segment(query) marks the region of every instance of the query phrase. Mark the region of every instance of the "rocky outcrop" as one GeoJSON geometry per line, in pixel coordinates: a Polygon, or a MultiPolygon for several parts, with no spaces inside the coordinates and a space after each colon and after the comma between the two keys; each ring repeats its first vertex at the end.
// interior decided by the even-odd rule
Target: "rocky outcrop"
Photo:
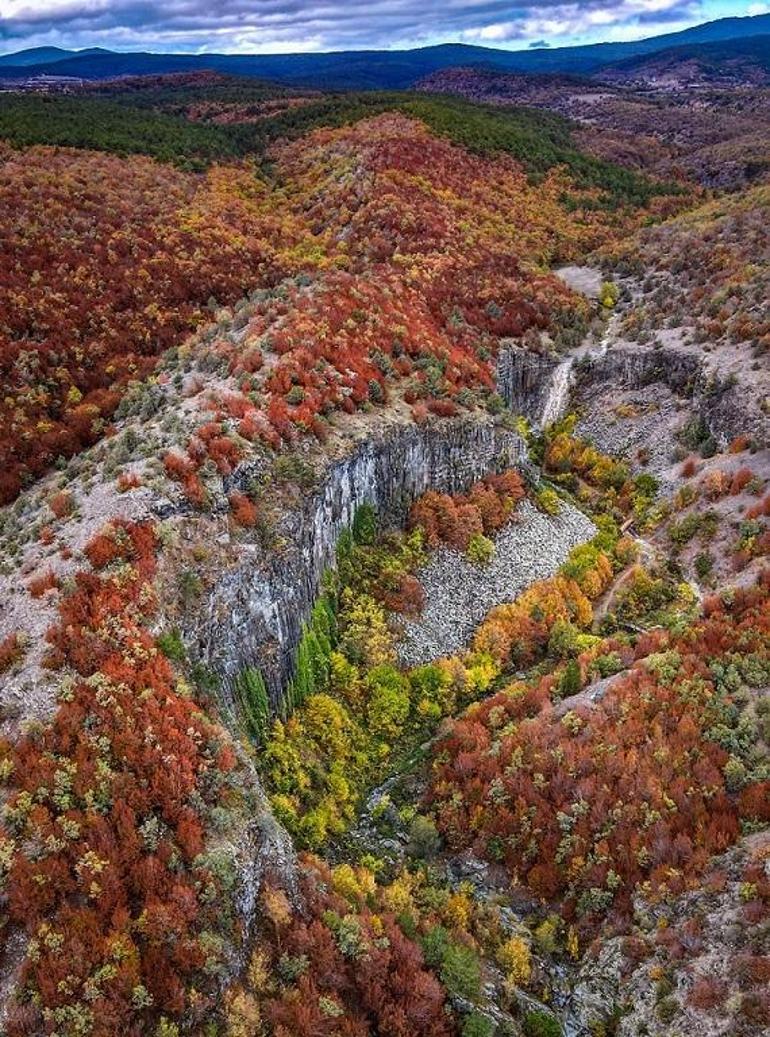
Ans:
{"type": "Polygon", "coordinates": [[[515,413],[526,417],[533,426],[540,427],[547,411],[555,372],[560,366],[561,362],[559,358],[553,355],[537,353],[522,347],[508,346],[501,350],[497,364],[497,379],[498,391],[510,409],[515,413]]]}
{"type": "Polygon", "coordinates": [[[768,437],[768,420],[750,386],[741,383],[740,379],[720,372],[716,364],[704,352],[682,346],[655,348],[626,344],[617,344],[599,356],[586,355],[576,363],[576,385],[579,391],[605,384],[615,389],[641,389],[657,383],[664,385],[678,397],[690,400],[693,416],[698,417],[722,449],[739,434],[752,434],[762,441],[768,437]]]}
{"type": "MultiPolygon", "coordinates": [[[[281,691],[292,674],[293,657],[325,570],[333,561],[336,542],[363,503],[371,504],[385,523],[402,524],[412,501],[429,487],[456,493],[489,471],[525,461],[525,445],[514,433],[502,429],[489,418],[467,417],[418,425],[396,422],[347,446],[345,455],[325,467],[317,486],[298,507],[287,509],[280,522],[281,551],[245,544],[236,562],[219,575],[208,597],[205,613],[192,616],[183,632],[192,655],[222,678],[224,705],[234,709],[233,683],[238,673],[247,666],[257,667],[265,678],[274,708],[280,704],[281,691]]],[[[736,388],[708,373],[702,352],[676,347],[653,349],[617,343],[605,351],[560,358],[511,346],[502,349],[497,364],[498,389],[511,409],[539,426],[567,405],[570,388],[602,387],[639,388],[659,383],[688,402],[721,447],[748,429],[746,399],[739,407],[736,388]]],[[[254,473],[235,472],[233,488],[254,473]]]]}
{"type": "Polygon", "coordinates": [[[588,379],[592,382],[610,382],[617,387],[640,388],[656,382],[661,382],[678,395],[692,397],[701,386],[699,384],[703,376],[701,356],[695,351],[676,348],[658,349],[636,346],[615,345],[600,356],[587,355],[578,365],[580,381],[588,379]]]}
{"type": "Polygon", "coordinates": [[[348,454],[326,468],[317,485],[300,506],[281,516],[281,550],[264,550],[255,545],[239,552],[236,564],[220,575],[207,597],[206,611],[191,618],[183,632],[192,654],[222,679],[224,707],[235,710],[233,683],[243,667],[256,667],[263,673],[274,707],[279,706],[282,689],[291,675],[296,648],[327,568],[332,564],[340,532],[349,527],[360,505],[371,504],[385,524],[402,524],[414,499],[431,487],[446,492],[459,492],[490,471],[501,470],[525,458],[523,440],[485,416],[438,421],[423,426],[396,424],[350,447],[348,454]]]}

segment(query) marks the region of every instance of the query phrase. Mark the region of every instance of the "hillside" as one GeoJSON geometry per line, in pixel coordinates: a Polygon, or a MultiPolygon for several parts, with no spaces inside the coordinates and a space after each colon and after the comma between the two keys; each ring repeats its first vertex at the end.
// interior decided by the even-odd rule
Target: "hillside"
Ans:
{"type": "Polygon", "coordinates": [[[714,42],[666,48],[650,56],[634,57],[602,69],[601,76],[605,81],[673,89],[690,88],[694,86],[715,88],[729,86],[767,86],[770,82],[770,35],[757,35],[745,39],[714,42]]]}
{"type": "MultiPolygon", "coordinates": [[[[745,73],[726,71],[729,66],[718,64],[727,79],[720,84],[704,80],[661,76],[651,90],[649,81],[634,81],[635,72],[587,78],[556,76],[528,76],[468,68],[451,69],[428,76],[417,84],[418,91],[429,94],[459,96],[480,103],[506,108],[523,105],[556,112],[584,126],[574,137],[584,149],[597,157],[665,177],[686,177],[709,187],[738,187],[767,176],[767,129],[770,124],[770,91],[751,84],[757,73],[741,65],[745,73]]],[[[666,67],[682,70],[676,49],[666,67]]],[[[756,56],[760,51],[752,44],[744,48],[746,54],[756,56]]]]}
{"type": "MultiPolygon", "coordinates": [[[[70,85],[67,93],[6,92],[0,105],[0,1009],[0,1031],[8,1037],[666,1037],[764,1037],[770,1025],[770,322],[770,187],[749,167],[770,139],[763,91],[737,87],[658,94],[559,74],[532,77],[464,67],[430,77],[419,91],[330,92],[186,67],[171,73],[70,85]],[[710,190],[718,163],[731,189],[710,190]]],[[[378,58],[360,58],[375,83],[378,58]]]]}

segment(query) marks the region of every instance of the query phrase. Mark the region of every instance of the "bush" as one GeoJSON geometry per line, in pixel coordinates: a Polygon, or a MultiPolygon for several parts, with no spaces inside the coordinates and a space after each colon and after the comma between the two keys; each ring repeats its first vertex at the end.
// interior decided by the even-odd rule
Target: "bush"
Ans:
{"type": "Polygon", "coordinates": [[[440,971],[440,977],[444,985],[451,994],[473,1000],[479,998],[481,987],[481,974],[479,958],[471,948],[458,944],[449,944],[446,949],[440,971]]]}
{"type": "Polygon", "coordinates": [[[488,538],[482,534],[473,534],[470,539],[466,553],[466,556],[471,563],[475,565],[483,566],[488,564],[493,556],[495,551],[494,543],[488,538]]]}
{"type": "Polygon", "coordinates": [[[430,859],[438,853],[441,843],[440,837],[435,824],[431,819],[419,815],[412,821],[409,832],[409,842],[407,850],[410,856],[426,859],[430,859]]]}
{"type": "Polygon", "coordinates": [[[536,503],[539,509],[548,515],[555,516],[559,514],[561,510],[561,501],[557,493],[553,490],[549,488],[545,488],[537,493],[536,498],[536,503]]]}
{"type": "Polygon", "coordinates": [[[559,694],[561,698],[566,698],[578,693],[581,689],[582,684],[579,664],[576,660],[572,659],[568,663],[564,670],[559,683],[559,694]]]}
{"type": "Polygon", "coordinates": [[[493,1021],[486,1016],[478,1012],[474,1012],[467,1016],[463,1023],[461,1033],[463,1037],[493,1037],[495,1030],[495,1025],[493,1021]]]}
{"type": "Polygon", "coordinates": [[[619,290],[616,284],[612,282],[603,282],[601,286],[599,298],[600,304],[607,309],[612,309],[617,303],[619,295],[619,290]]]}
{"type": "Polygon", "coordinates": [[[524,939],[516,936],[512,936],[499,947],[496,955],[498,963],[505,971],[509,980],[516,985],[526,985],[531,977],[531,959],[530,948],[524,939]]]}
{"type": "Polygon", "coordinates": [[[438,970],[442,964],[449,945],[449,933],[443,926],[437,925],[428,931],[421,939],[421,946],[426,963],[432,970],[438,970]]]}
{"type": "Polygon", "coordinates": [[[699,579],[705,579],[712,574],[713,566],[713,558],[709,552],[705,551],[697,555],[694,562],[695,572],[699,579]]]}
{"type": "Polygon", "coordinates": [[[170,631],[165,632],[159,635],[156,639],[156,643],[158,648],[168,659],[179,662],[184,661],[186,653],[179,630],[175,628],[170,631]]]}
{"type": "Polygon", "coordinates": [[[525,1037],[562,1037],[563,1031],[557,1019],[545,1011],[528,1012],[524,1018],[523,1026],[525,1037]]]}

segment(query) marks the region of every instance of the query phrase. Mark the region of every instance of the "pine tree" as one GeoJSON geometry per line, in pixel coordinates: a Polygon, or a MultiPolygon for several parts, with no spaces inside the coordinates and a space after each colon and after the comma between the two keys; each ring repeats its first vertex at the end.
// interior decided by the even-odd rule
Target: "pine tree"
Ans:
{"type": "Polygon", "coordinates": [[[354,542],[359,545],[371,545],[375,540],[377,528],[375,508],[370,504],[366,502],[358,508],[355,514],[352,525],[352,533],[354,542]]]}
{"type": "Polygon", "coordinates": [[[264,680],[260,671],[255,668],[250,667],[243,670],[237,677],[235,683],[236,691],[244,722],[249,734],[257,741],[263,741],[266,733],[270,717],[270,710],[268,694],[264,680]]]}

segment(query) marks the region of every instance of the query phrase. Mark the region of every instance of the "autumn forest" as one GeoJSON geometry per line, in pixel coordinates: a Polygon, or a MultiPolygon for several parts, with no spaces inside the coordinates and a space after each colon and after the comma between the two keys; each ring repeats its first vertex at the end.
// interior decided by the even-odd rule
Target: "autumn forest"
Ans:
{"type": "Polygon", "coordinates": [[[579,78],[463,68],[440,71],[405,90],[333,90],[202,70],[95,78],[0,80],[0,1034],[17,1037],[757,1037],[770,1030],[770,181],[758,154],[770,141],[767,89],[734,64],[730,83],[641,80],[645,69],[579,78]]]}

